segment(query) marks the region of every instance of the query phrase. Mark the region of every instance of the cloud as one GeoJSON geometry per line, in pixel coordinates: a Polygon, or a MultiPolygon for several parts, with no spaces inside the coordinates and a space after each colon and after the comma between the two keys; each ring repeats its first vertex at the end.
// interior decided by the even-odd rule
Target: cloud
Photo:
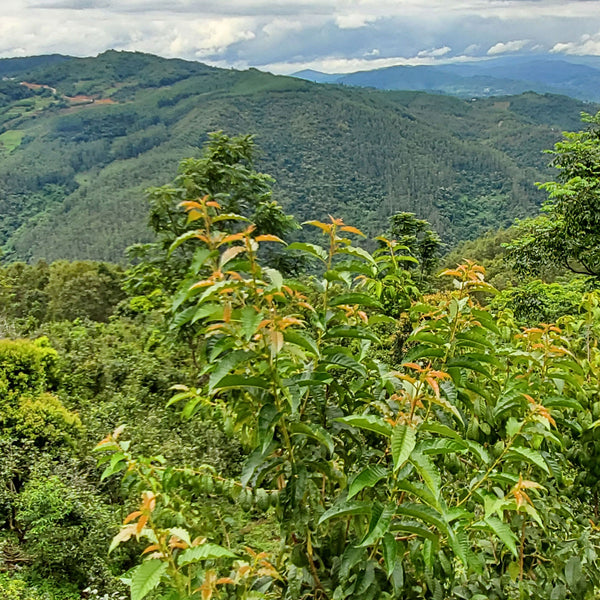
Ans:
{"type": "Polygon", "coordinates": [[[255,66],[289,73],[297,65],[320,64],[354,70],[396,64],[416,64],[462,60],[465,55],[476,58],[518,51],[561,52],[572,54],[598,53],[598,36],[600,29],[600,0],[229,0],[218,2],[201,0],[0,0],[0,57],[57,52],[82,56],[96,54],[108,48],[145,51],[166,56],[200,60],[223,66],[255,66]]]}
{"type": "Polygon", "coordinates": [[[600,55],[600,31],[593,35],[585,34],[578,41],[572,42],[559,42],[554,45],[551,50],[552,53],[561,53],[575,55],[600,55]]]}
{"type": "Polygon", "coordinates": [[[355,29],[364,27],[375,20],[377,18],[372,16],[356,13],[354,14],[342,14],[335,17],[335,21],[337,25],[340,29],[355,29]]]}
{"type": "Polygon", "coordinates": [[[428,50],[422,50],[418,52],[417,57],[441,57],[446,55],[451,51],[451,47],[447,46],[437,48],[428,50]]]}
{"type": "Polygon", "coordinates": [[[490,55],[496,55],[500,54],[513,52],[517,52],[523,49],[529,40],[515,40],[507,42],[501,42],[497,43],[488,49],[487,54],[490,55]]]}

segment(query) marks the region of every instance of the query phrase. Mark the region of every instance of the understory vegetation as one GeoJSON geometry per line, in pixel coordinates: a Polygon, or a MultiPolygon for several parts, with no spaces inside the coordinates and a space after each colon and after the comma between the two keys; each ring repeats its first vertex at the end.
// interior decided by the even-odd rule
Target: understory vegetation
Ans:
{"type": "Polygon", "coordinates": [[[302,223],[311,242],[297,240],[299,225],[271,196],[272,179],[255,170],[252,138],[212,134],[201,158],[185,160],[173,183],[149,190],[152,243],[131,247],[129,268],[95,262],[13,263],[0,267],[0,596],[9,600],[185,600],[238,599],[591,600],[600,594],[600,313],[594,212],[599,198],[599,116],[588,118],[588,130],[568,136],[555,150],[558,173],[542,218],[468,242],[444,258],[442,242],[430,225],[410,212],[395,212],[385,232],[369,241],[360,229],[335,217],[302,223]],[[534,247],[531,229],[549,225],[561,229],[561,244],[534,247]]]}

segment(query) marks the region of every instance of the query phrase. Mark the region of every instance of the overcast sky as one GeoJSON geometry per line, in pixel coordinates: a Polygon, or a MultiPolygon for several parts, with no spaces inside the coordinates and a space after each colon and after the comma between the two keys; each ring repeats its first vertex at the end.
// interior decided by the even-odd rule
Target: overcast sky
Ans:
{"type": "Polygon", "coordinates": [[[0,0],[0,57],[54,53],[89,57],[110,48],[149,52],[163,56],[198,60],[219,66],[254,67],[286,74],[306,67],[335,73],[399,64],[427,64],[437,61],[455,61],[513,53],[600,54],[600,0],[217,0],[213,2],[197,0],[0,0]]]}

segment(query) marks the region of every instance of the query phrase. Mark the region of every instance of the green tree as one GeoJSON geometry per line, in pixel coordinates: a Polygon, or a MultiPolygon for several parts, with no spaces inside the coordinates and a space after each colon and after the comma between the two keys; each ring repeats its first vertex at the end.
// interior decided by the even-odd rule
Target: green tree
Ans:
{"type": "Polygon", "coordinates": [[[584,131],[564,133],[565,140],[555,144],[553,165],[560,170],[556,180],[538,185],[550,194],[544,206],[542,216],[519,223],[520,237],[508,247],[510,258],[516,270],[521,273],[539,273],[544,266],[555,265],[577,273],[600,277],[600,111],[594,116],[582,112],[582,120],[590,125],[584,131]]]}
{"type": "MultiPolygon", "coordinates": [[[[398,244],[407,248],[409,253],[418,261],[420,276],[432,273],[438,264],[443,244],[439,236],[431,227],[428,221],[423,219],[418,219],[414,213],[406,212],[397,212],[389,218],[390,226],[387,237],[396,240],[398,244]]],[[[407,267],[412,266],[408,263],[407,267]]]]}

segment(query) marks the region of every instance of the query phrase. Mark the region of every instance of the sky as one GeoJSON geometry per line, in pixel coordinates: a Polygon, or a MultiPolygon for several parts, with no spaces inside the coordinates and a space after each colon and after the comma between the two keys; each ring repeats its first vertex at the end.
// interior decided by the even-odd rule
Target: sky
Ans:
{"type": "Polygon", "coordinates": [[[205,62],[216,66],[242,68],[255,67],[277,73],[290,73],[308,68],[328,72],[349,72],[401,64],[434,64],[438,62],[457,62],[513,54],[600,55],[600,0],[217,0],[210,2],[203,0],[0,0],[0,57],[58,53],[79,56],[93,56],[107,49],[144,51],[166,57],[177,57],[205,62]]]}

